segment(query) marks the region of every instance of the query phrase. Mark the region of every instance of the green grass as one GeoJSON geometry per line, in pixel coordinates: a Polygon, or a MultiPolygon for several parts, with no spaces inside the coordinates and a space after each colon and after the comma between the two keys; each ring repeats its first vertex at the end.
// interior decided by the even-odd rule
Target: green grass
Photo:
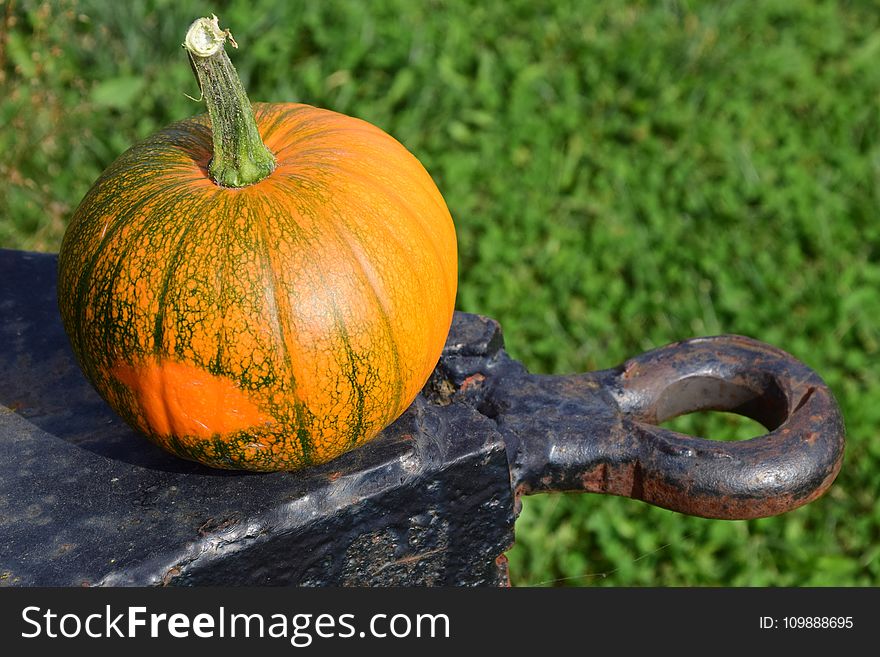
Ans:
{"type": "MultiPolygon", "coordinates": [[[[565,373],[608,367],[647,349],[691,336],[731,332],[749,335],[786,349],[821,373],[841,402],[848,430],[847,456],[839,478],[826,497],[802,509],[771,519],[729,522],[687,517],[623,498],[555,494],[526,499],[510,561],[517,585],[880,585],[880,251],[880,4],[868,2],[803,1],[662,2],[493,0],[469,2],[354,1],[243,2],[16,2],[6,0],[0,83],[0,246],[55,251],[72,210],[102,169],[130,144],[169,122],[204,110],[183,94],[198,95],[180,44],[189,20],[215,11],[242,47],[233,57],[253,100],[306,102],[365,118],[394,135],[418,156],[438,182],[457,224],[460,249],[460,309],[494,316],[503,324],[509,352],[536,372],[565,373]]],[[[705,435],[747,438],[758,430],[719,413],[677,419],[671,427],[705,435]]]]}

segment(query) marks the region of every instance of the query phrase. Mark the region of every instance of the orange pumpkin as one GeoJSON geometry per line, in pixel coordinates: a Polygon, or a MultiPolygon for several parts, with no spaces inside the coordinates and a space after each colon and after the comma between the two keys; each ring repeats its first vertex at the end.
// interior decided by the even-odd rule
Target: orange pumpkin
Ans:
{"type": "Polygon", "coordinates": [[[192,55],[210,113],[174,124],[129,149],[104,172],[75,212],[60,251],[58,291],[62,320],[83,371],[105,400],[126,420],[168,451],[216,467],[265,471],[291,469],[324,462],[372,438],[406,409],[429,377],[440,355],[453,315],[457,279],[455,230],[449,212],[433,181],[414,156],[390,136],[364,121],[301,104],[251,104],[221,76],[201,73],[219,65],[192,55]],[[212,171],[218,162],[232,172],[230,187],[212,171]]]}

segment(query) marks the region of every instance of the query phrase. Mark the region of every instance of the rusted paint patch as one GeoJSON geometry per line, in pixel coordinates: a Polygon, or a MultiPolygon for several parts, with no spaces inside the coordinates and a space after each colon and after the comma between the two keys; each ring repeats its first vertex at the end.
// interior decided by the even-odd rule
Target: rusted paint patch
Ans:
{"type": "Polygon", "coordinates": [[[459,389],[464,392],[471,388],[480,386],[486,378],[482,373],[476,373],[466,378],[462,383],[459,389]]]}

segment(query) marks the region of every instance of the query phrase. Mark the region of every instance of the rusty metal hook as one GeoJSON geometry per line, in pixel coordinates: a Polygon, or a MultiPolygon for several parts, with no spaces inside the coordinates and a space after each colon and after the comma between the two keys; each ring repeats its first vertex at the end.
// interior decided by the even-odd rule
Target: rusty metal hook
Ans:
{"type": "MultiPolygon", "coordinates": [[[[451,336],[442,365],[457,391],[456,396],[495,421],[506,442],[513,486],[518,495],[552,491],[583,491],[627,496],[687,514],[713,518],[742,519],[776,515],[808,503],[826,491],[838,473],[844,453],[844,427],[839,408],[830,390],[815,372],[782,350],[746,337],[731,335],[685,340],[642,354],[615,368],[577,375],[547,376],[531,374],[504,352],[497,323],[483,318],[485,354],[482,360],[455,351],[456,336],[451,336]],[[657,426],[672,417],[700,410],[730,411],[760,421],[770,433],[746,441],[722,442],[685,435],[657,426]]],[[[482,344],[471,335],[459,337],[458,344],[482,344]]]]}

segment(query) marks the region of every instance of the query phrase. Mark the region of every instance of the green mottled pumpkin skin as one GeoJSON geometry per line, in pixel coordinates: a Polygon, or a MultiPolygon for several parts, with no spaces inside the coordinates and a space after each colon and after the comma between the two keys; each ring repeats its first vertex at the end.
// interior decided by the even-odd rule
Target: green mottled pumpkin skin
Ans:
{"type": "Polygon", "coordinates": [[[255,117],[261,137],[278,162],[275,171],[257,183],[237,189],[220,187],[210,179],[211,135],[206,116],[176,123],[128,150],[104,172],[77,209],[63,241],[59,261],[58,298],[63,323],[83,371],[104,399],[128,422],[171,453],[215,467],[263,471],[290,470],[327,461],[371,439],[408,407],[436,365],[452,320],[457,281],[455,229],[445,203],[427,172],[405,148],[378,128],[356,119],[301,104],[254,104],[255,117]]]}

